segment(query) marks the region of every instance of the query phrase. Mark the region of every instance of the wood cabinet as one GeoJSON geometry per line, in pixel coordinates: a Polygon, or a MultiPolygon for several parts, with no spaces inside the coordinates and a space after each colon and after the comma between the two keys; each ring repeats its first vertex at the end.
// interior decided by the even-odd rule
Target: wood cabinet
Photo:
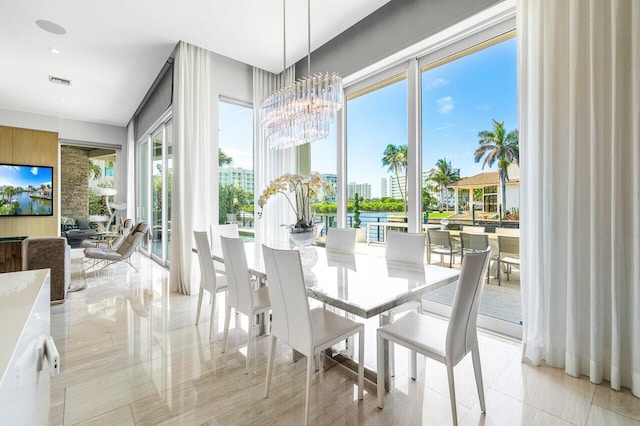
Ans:
{"type": "Polygon", "coordinates": [[[16,238],[0,238],[0,273],[22,271],[22,241],[27,237],[18,237],[16,238]]]}

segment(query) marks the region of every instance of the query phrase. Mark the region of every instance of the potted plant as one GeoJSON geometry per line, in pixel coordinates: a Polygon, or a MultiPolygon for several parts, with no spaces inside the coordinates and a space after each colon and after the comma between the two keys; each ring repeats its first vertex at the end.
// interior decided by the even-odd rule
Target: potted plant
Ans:
{"type": "Polygon", "coordinates": [[[354,213],[353,220],[353,228],[356,229],[356,242],[365,242],[366,240],[365,229],[360,228],[361,223],[360,216],[360,212],[359,197],[358,193],[354,193],[353,215],[354,213]]]}

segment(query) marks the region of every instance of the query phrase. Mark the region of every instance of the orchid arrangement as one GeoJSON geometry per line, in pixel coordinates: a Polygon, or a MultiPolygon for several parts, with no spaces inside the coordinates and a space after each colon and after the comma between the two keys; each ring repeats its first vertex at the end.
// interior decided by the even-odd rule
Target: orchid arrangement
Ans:
{"type": "Polygon", "coordinates": [[[317,172],[314,172],[309,175],[293,174],[286,173],[270,182],[261,195],[258,201],[258,205],[260,208],[259,216],[261,217],[263,208],[270,197],[279,193],[283,193],[296,216],[296,223],[291,227],[294,229],[308,229],[313,227],[314,214],[311,208],[311,200],[317,196],[321,190],[328,196],[334,195],[334,190],[333,185],[317,172]],[[295,194],[295,199],[293,202],[290,196],[291,193],[295,194]]]}

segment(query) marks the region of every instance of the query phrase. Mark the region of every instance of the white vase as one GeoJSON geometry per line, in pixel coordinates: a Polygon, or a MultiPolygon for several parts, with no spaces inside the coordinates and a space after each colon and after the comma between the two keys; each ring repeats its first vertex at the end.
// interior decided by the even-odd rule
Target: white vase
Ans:
{"type": "Polygon", "coordinates": [[[304,229],[289,227],[289,237],[291,242],[295,245],[301,247],[310,246],[314,241],[321,227],[315,225],[312,227],[304,229]]]}

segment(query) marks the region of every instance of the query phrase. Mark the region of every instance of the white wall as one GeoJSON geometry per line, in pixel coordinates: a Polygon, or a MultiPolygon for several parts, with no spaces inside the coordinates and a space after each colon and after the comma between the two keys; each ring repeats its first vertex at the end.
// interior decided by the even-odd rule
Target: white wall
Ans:
{"type": "Polygon", "coordinates": [[[83,142],[91,142],[110,145],[126,145],[127,130],[126,127],[121,127],[68,119],[60,119],[60,123],[59,138],[62,139],[83,142]]]}
{"type": "MultiPolygon", "coordinates": [[[[375,63],[395,53],[427,38],[501,1],[500,0],[396,0],[388,3],[324,45],[312,52],[311,59],[312,73],[325,72],[338,72],[344,77],[375,63]]],[[[296,78],[308,75],[306,57],[296,64],[296,78]]]]}
{"type": "Polygon", "coordinates": [[[245,102],[252,103],[253,91],[253,68],[251,66],[217,54],[214,54],[214,62],[213,75],[214,73],[213,89],[216,94],[216,99],[221,96],[245,102]]]}
{"type": "Polygon", "coordinates": [[[81,142],[86,142],[110,145],[122,145],[126,144],[126,127],[121,127],[81,121],[61,118],[52,116],[4,109],[0,109],[0,125],[48,131],[57,132],[59,139],[81,142]]]}
{"type": "Polygon", "coordinates": [[[59,118],[51,116],[3,109],[0,109],[0,125],[46,131],[59,132],[59,118]]]}

